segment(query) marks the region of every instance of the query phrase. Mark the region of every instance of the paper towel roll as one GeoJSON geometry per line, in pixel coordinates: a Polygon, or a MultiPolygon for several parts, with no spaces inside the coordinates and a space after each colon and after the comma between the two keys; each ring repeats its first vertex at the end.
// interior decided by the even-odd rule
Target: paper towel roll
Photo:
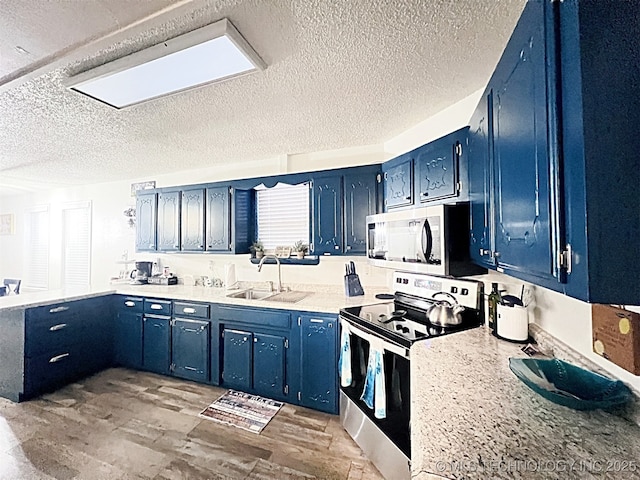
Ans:
{"type": "Polygon", "coordinates": [[[225,264],[225,278],[224,276],[225,287],[228,289],[233,288],[237,282],[235,268],[235,264],[225,264]]]}

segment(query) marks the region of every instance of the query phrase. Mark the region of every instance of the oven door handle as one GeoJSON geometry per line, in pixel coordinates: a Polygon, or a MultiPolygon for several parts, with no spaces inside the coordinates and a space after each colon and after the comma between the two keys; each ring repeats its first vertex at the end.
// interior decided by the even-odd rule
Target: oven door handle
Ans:
{"type": "Polygon", "coordinates": [[[408,359],[409,357],[408,349],[404,348],[404,347],[392,344],[384,340],[384,338],[379,336],[368,333],[355,326],[353,323],[349,322],[343,318],[340,318],[341,323],[347,323],[349,332],[361,338],[371,344],[376,342],[381,344],[385,350],[408,359]]]}

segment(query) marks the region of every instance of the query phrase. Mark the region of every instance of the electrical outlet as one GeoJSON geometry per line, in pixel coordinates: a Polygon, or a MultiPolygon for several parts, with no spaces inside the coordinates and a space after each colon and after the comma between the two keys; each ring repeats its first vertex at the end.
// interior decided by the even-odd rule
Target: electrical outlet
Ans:
{"type": "Polygon", "coordinates": [[[209,264],[208,265],[209,271],[214,271],[214,262],[213,260],[209,260],[209,264]]]}

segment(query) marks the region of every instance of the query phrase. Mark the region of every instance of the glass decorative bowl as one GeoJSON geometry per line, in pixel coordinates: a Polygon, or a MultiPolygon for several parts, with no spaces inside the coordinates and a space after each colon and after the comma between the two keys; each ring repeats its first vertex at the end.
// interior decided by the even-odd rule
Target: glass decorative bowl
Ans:
{"type": "Polygon", "coordinates": [[[516,377],[535,392],[554,403],[578,410],[589,410],[600,409],[609,410],[623,405],[629,401],[633,395],[631,391],[623,382],[609,378],[558,359],[509,358],[509,367],[516,377]]]}

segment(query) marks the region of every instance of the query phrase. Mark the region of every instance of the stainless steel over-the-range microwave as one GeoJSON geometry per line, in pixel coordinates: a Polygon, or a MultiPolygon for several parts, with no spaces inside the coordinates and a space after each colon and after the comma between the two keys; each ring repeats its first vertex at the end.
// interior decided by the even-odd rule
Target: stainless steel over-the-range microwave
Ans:
{"type": "Polygon", "coordinates": [[[469,256],[469,234],[470,216],[468,203],[444,205],[444,204],[390,212],[367,216],[367,255],[370,263],[379,266],[401,270],[440,275],[462,276],[484,273],[485,269],[471,263],[469,256]]]}

